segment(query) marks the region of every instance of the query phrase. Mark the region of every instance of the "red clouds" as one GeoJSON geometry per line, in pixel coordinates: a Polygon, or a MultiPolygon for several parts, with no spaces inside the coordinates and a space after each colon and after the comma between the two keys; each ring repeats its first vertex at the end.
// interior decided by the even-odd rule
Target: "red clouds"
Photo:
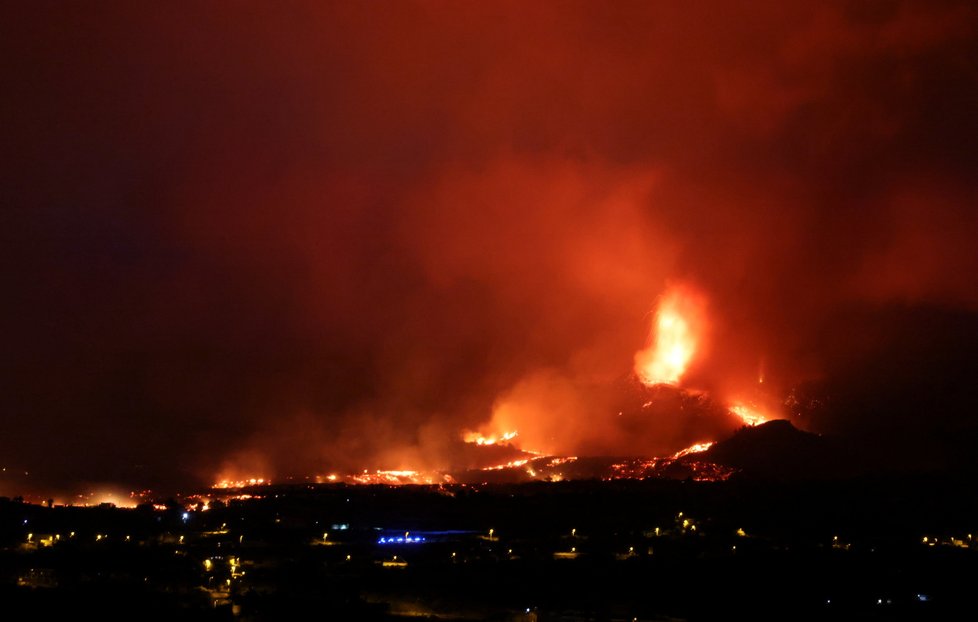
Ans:
{"type": "Polygon", "coordinates": [[[468,4],[423,2],[380,7],[347,3],[213,6],[20,8],[2,22],[5,137],[0,152],[7,198],[4,331],[14,336],[4,356],[3,408],[10,418],[2,449],[25,463],[48,447],[65,459],[49,476],[128,477],[136,463],[161,474],[175,462],[209,475],[234,452],[256,452],[278,471],[311,472],[364,459],[390,462],[388,451],[434,463],[451,453],[449,436],[489,420],[494,407],[536,387],[588,418],[605,412],[604,390],[627,373],[647,331],[647,314],[669,280],[691,281],[711,300],[711,352],[689,381],[722,394],[754,381],[763,358],[772,393],[833,374],[839,363],[825,348],[826,331],[862,330],[835,319],[857,307],[940,306],[973,312],[976,101],[974,8],[966,3],[697,4],[641,3],[468,4]],[[112,455],[93,460],[86,447],[106,436],[119,439],[112,455]]]}

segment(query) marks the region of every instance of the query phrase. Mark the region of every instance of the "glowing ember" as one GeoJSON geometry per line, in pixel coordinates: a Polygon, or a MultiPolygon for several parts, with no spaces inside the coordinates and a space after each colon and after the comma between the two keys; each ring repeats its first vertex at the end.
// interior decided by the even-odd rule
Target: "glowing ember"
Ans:
{"type": "Polygon", "coordinates": [[[648,346],[635,355],[635,373],[645,385],[664,384],[677,384],[686,371],[696,352],[701,339],[701,314],[702,303],[699,297],[685,288],[673,288],[664,295],[658,304],[648,346]]]}
{"type": "Polygon", "coordinates": [[[471,443],[482,446],[508,443],[510,441],[518,435],[518,431],[510,431],[502,434],[498,436],[494,435],[486,436],[476,432],[466,432],[463,436],[463,441],[467,443],[471,443]]]}
{"type": "Polygon", "coordinates": [[[552,467],[553,466],[557,466],[568,463],[576,461],[578,458],[575,456],[569,456],[567,457],[557,457],[550,459],[548,465],[552,467]]]}
{"type": "Polygon", "coordinates": [[[729,467],[710,462],[690,460],[679,461],[672,457],[667,458],[635,459],[621,462],[611,465],[608,480],[631,479],[639,480],[664,478],[675,479],[685,479],[690,478],[696,481],[725,481],[736,471],[729,467]]]}
{"type": "Polygon", "coordinates": [[[714,445],[714,442],[709,442],[697,443],[687,448],[681,450],[672,455],[672,459],[678,459],[684,456],[691,454],[704,452],[714,445]]]}
{"type": "Polygon", "coordinates": [[[220,489],[242,488],[249,486],[270,485],[271,481],[264,478],[247,478],[249,479],[236,480],[224,479],[214,484],[213,488],[220,489]]]}
{"type": "Polygon", "coordinates": [[[755,426],[768,421],[768,418],[753,407],[742,404],[735,404],[729,407],[730,412],[740,418],[745,425],[750,426],[755,426]]]}
{"type": "Polygon", "coordinates": [[[508,468],[513,468],[522,466],[526,464],[531,460],[527,459],[521,459],[508,462],[504,464],[486,467],[485,467],[480,470],[487,471],[502,470],[508,468]]]}
{"type": "Polygon", "coordinates": [[[422,484],[451,483],[452,477],[434,472],[422,472],[411,470],[379,470],[371,471],[365,470],[361,473],[350,476],[350,483],[368,485],[372,484],[395,485],[422,484]]]}

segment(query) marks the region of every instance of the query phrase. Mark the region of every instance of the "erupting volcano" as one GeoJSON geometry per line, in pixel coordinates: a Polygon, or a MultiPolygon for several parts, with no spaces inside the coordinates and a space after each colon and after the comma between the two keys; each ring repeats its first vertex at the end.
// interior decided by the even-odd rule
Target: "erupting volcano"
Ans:
{"type": "Polygon", "coordinates": [[[976,6],[952,2],[732,3],[513,3],[398,2],[390,11],[365,3],[301,1],[288,10],[269,2],[238,12],[214,3],[126,3],[94,11],[80,2],[54,11],[26,2],[0,21],[3,64],[4,174],[3,353],[0,496],[105,483],[136,490],[334,475],[406,481],[421,473],[475,471],[516,461],[548,457],[669,457],[698,443],[719,442],[743,428],[783,419],[808,432],[857,438],[895,467],[912,460],[954,468],[974,461],[978,325],[975,104],[976,6]]]}
{"type": "MultiPolygon", "coordinates": [[[[680,386],[683,377],[690,365],[700,353],[700,349],[705,340],[706,315],[704,297],[689,286],[676,286],[669,289],[662,297],[654,314],[654,321],[648,347],[635,355],[635,374],[644,385],[651,387],[662,384],[680,386]]],[[[734,401],[728,405],[729,412],[741,420],[745,426],[754,426],[772,419],[763,414],[754,406],[734,401]]],[[[763,385],[763,375],[758,383],[763,385]]]]}
{"type": "Polygon", "coordinates": [[[635,354],[633,372],[619,382],[591,387],[591,392],[568,390],[572,384],[567,379],[545,375],[528,379],[495,401],[491,419],[476,430],[462,431],[457,441],[466,449],[464,458],[433,467],[402,461],[392,469],[362,469],[347,473],[316,477],[316,481],[361,484],[425,484],[458,482],[669,477],[691,477],[695,479],[726,479],[733,470],[699,458],[717,442],[731,436],[739,426],[756,426],[771,418],[743,399],[724,405],[707,391],[684,386],[684,377],[692,365],[706,358],[708,316],[706,297],[689,283],[671,285],[657,300],[647,346],[635,354]]]}
{"type": "Polygon", "coordinates": [[[619,381],[580,389],[573,381],[550,373],[529,377],[495,400],[490,420],[475,430],[460,431],[457,441],[466,451],[454,450],[455,461],[434,465],[402,460],[388,468],[368,468],[314,478],[323,483],[342,482],[354,484],[425,484],[458,482],[667,477],[692,477],[696,479],[726,479],[732,470],[697,458],[717,442],[730,436],[740,425],[755,426],[770,419],[746,401],[735,401],[726,406],[703,390],[684,386],[684,378],[691,365],[705,358],[708,320],[706,297],[689,283],[670,286],[660,297],[652,315],[653,320],[646,347],[635,354],[633,372],[619,381]]]}
{"type": "Polygon", "coordinates": [[[978,563],[957,556],[978,548],[978,506],[967,492],[978,474],[978,8],[976,0],[676,1],[655,0],[36,2],[20,0],[0,8],[0,586],[6,610],[35,612],[38,619],[153,617],[262,621],[318,616],[336,620],[785,619],[951,619],[968,601],[978,563]]]}

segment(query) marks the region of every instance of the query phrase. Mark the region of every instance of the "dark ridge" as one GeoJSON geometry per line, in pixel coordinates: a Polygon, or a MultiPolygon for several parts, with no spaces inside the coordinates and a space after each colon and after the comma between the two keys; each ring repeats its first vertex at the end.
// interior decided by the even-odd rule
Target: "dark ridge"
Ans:
{"type": "Polygon", "coordinates": [[[741,477],[775,480],[800,479],[831,479],[854,475],[865,469],[858,455],[839,441],[800,430],[786,420],[775,420],[755,426],[742,428],[731,437],[717,444],[697,457],[701,460],[706,460],[737,469],[741,477]]]}

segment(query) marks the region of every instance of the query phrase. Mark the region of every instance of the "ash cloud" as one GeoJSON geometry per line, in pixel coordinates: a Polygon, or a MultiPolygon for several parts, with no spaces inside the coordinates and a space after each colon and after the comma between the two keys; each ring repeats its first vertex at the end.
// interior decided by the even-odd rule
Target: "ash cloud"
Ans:
{"type": "Polygon", "coordinates": [[[762,366],[771,395],[831,395],[799,415],[807,427],[820,431],[923,438],[939,456],[956,430],[974,430],[972,363],[961,349],[973,333],[978,307],[975,194],[978,17],[970,3],[897,2],[680,6],[581,2],[507,6],[406,3],[384,8],[344,4],[131,6],[9,7],[0,27],[0,77],[7,86],[2,112],[3,261],[2,453],[44,480],[136,481],[152,485],[210,478],[240,455],[273,475],[448,464],[458,460],[457,436],[490,421],[495,407],[518,399],[538,405],[555,452],[637,450],[635,437],[662,448],[687,439],[667,417],[650,418],[642,435],[629,435],[616,423],[617,391],[644,339],[654,301],[672,280],[693,283],[710,299],[710,354],[690,371],[689,385],[722,396],[753,385],[762,366]],[[939,396],[903,407],[891,377],[914,394],[939,396]],[[915,354],[883,366],[909,341],[915,354]]]}

